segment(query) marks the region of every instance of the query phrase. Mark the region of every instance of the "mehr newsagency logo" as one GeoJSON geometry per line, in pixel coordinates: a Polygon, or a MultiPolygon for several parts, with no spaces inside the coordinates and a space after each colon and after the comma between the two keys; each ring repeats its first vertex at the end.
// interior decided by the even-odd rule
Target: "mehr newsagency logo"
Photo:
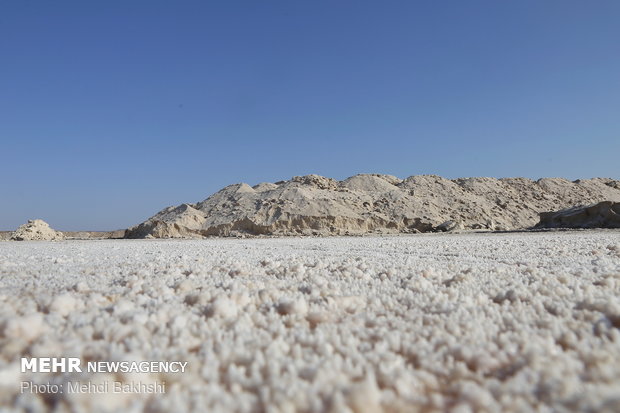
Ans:
{"type": "MultiPolygon", "coordinates": [[[[185,373],[188,361],[89,361],[83,364],[81,359],[76,357],[38,357],[30,358],[22,357],[21,362],[21,373],[28,373],[156,373],[185,373]]],[[[166,382],[118,381],[114,380],[101,382],[85,381],[70,381],[59,384],[50,382],[44,383],[36,383],[32,381],[21,381],[21,393],[114,393],[165,393],[166,382]]]]}

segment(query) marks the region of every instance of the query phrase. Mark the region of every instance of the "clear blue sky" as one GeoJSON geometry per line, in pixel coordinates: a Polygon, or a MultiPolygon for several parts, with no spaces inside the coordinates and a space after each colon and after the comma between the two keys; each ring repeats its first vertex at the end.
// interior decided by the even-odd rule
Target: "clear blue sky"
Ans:
{"type": "Polygon", "coordinates": [[[167,205],[199,201],[229,183],[275,181],[313,172],[340,179],[359,173],[389,173],[400,177],[432,173],[452,178],[464,176],[525,177],[559,176],[571,179],[601,176],[620,178],[620,0],[423,1],[55,1],[9,0],[0,3],[0,230],[11,230],[30,218],[42,218],[60,230],[102,230],[123,228],[140,222],[167,205]]]}

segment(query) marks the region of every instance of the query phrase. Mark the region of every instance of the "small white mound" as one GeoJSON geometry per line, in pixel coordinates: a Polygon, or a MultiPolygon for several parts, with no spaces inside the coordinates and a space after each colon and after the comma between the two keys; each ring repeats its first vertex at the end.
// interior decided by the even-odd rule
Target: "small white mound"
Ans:
{"type": "Polygon", "coordinates": [[[42,241],[63,240],[65,239],[64,234],[51,228],[48,223],[40,219],[33,220],[30,220],[25,224],[21,226],[12,234],[10,239],[16,241],[42,241]]]}

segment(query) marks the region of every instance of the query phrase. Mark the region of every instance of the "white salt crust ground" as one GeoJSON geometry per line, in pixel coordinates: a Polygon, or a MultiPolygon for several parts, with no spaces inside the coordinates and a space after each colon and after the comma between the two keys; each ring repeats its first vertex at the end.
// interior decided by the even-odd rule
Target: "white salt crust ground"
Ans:
{"type": "Polygon", "coordinates": [[[353,238],[166,240],[125,240],[0,243],[0,405],[8,411],[126,411],[267,412],[564,411],[620,411],[620,231],[580,232],[449,235],[445,234],[353,238]],[[18,364],[20,356],[74,356],[89,360],[188,360],[190,372],[184,374],[150,375],[20,374],[18,364]],[[166,380],[166,395],[36,395],[19,393],[19,382],[113,381],[166,380]]]}

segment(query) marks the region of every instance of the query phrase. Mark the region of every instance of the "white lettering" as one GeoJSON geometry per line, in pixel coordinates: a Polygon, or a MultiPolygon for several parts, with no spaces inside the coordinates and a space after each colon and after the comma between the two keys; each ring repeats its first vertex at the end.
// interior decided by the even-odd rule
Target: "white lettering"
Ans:
{"type": "MultiPolygon", "coordinates": [[[[36,373],[37,371],[37,362],[36,364],[37,359],[35,358],[28,359],[26,358],[21,358],[21,372],[24,373],[28,370],[29,370],[36,373]]],[[[22,382],[22,384],[24,383],[26,382],[22,382]]]]}
{"type": "Polygon", "coordinates": [[[80,363],[81,363],[79,358],[69,358],[68,369],[69,372],[82,372],[80,365],[80,363]]]}
{"type": "Polygon", "coordinates": [[[50,394],[63,393],[63,384],[53,384],[49,382],[41,384],[39,384],[29,381],[22,381],[20,385],[21,393],[28,392],[35,394],[50,394]]]}
{"type": "Polygon", "coordinates": [[[87,362],[87,372],[100,373],[166,373],[170,372],[174,373],[185,372],[188,361],[173,361],[169,362],[155,361],[100,361],[96,362],[87,362]]]}
{"type": "Polygon", "coordinates": [[[25,373],[26,371],[47,373],[54,372],[52,373],[61,372],[63,373],[68,372],[82,372],[80,365],[80,358],[65,358],[43,357],[41,358],[21,358],[21,372],[25,373]]]}
{"type": "Polygon", "coordinates": [[[51,370],[50,366],[51,362],[49,357],[45,357],[43,358],[39,358],[39,371],[42,372],[48,373],[52,371],[51,370]]]}

